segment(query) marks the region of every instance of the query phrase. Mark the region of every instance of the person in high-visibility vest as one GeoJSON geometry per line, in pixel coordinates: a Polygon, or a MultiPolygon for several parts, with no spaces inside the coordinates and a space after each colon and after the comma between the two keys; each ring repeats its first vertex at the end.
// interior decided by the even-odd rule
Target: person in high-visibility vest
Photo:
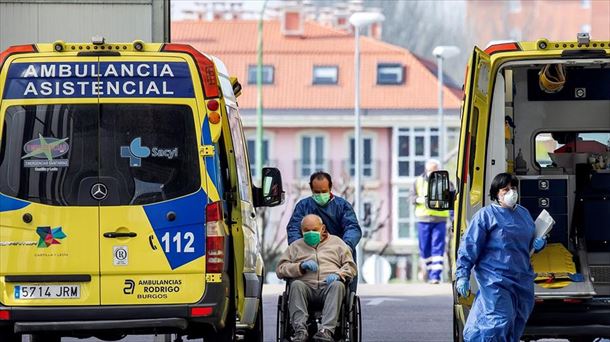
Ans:
{"type": "Polygon", "coordinates": [[[449,211],[436,211],[427,208],[425,203],[428,187],[428,179],[431,173],[438,170],[439,166],[439,161],[431,159],[426,162],[425,167],[425,172],[417,178],[414,185],[413,200],[418,231],[420,255],[421,260],[426,266],[427,278],[429,283],[438,284],[441,280],[441,276],[443,269],[443,263],[445,248],[446,226],[447,220],[449,216],[449,211]]]}

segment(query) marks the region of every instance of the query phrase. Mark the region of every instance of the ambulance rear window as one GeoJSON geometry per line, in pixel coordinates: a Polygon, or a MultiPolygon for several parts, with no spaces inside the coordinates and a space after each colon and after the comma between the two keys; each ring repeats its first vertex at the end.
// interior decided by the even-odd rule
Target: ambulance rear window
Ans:
{"type": "Polygon", "coordinates": [[[101,108],[100,133],[100,177],[116,184],[119,191],[118,195],[108,202],[103,201],[102,205],[130,205],[154,203],[194,193],[201,187],[199,168],[198,147],[192,111],[189,106],[134,104],[102,104],[101,108]]]}
{"type": "Polygon", "coordinates": [[[98,104],[59,105],[33,105],[8,107],[5,113],[0,155],[0,192],[6,195],[34,202],[52,205],[77,205],[82,202],[89,202],[89,206],[98,204],[82,198],[79,192],[80,183],[86,179],[93,178],[97,179],[98,170],[97,161],[98,135],[98,104]]]}
{"type": "Polygon", "coordinates": [[[58,104],[52,105],[9,106],[5,114],[0,151],[0,192],[6,195],[38,203],[61,206],[140,205],[168,200],[198,191],[200,186],[198,151],[193,114],[189,106],[176,105],[120,104],[58,104]],[[101,199],[92,198],[92,189],[98,182],[106,186],[108,193],[101,199]]]}

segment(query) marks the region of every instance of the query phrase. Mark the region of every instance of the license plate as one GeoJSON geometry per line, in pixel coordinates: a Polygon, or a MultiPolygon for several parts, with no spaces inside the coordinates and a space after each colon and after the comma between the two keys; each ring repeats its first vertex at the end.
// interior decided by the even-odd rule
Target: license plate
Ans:
{"type": "Polygon", "coordinates": [[[80,285],[16,285],[14,288],[14,293],[15,299],[74,299],[80,298],[80,285]]]}

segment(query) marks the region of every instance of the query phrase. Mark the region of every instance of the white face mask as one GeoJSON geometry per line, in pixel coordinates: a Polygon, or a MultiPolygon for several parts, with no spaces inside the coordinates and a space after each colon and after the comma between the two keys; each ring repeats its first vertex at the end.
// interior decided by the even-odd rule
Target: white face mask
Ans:
{"type": "Polygon", "coordinates": [[[518,192],[512,189],[505,193],[502,199],[502,201],[506,206],[511,208],[515,206],[517,204],[518,198],[518,192]]]}

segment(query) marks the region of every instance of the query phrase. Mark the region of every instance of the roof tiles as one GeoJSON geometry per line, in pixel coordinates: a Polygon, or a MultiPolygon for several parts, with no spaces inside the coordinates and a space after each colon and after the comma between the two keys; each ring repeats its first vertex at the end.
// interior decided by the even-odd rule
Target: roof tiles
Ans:
{"type": "MultiPolygon", "coordinates": [[[[264,48],[263,64],[274,66],[274,84],[264,85],[263,106],[270,109],[348,109],[354,107],[354,37],[349,33],[326,27],[314,22],[305,22],[303,36],[293,37],[281,35],[280,21],[264,21],[264,48]],[[312,74],[314,65],[329,65],[338,66],[338,83],[334,85],[312,85],[312,74]]],[[[367,37],[361,37],[361,107],[365,109],[437,109],[437,78],[408,50],[367,37]],[[405,82],[400,85],[378,85],[376,81],[377,63],[399,63],[405,66],[405,82]]],[[[243,88],[240,104],[241,108],[256,108],[256,86],[247,84],[247,66],[256,64],[257,22],[253,20],[217,21],[180,21],[172,23],[172,42],[190,44],[202,52],[214,55],[223,60],[231,74],[240,78],[243,88]]],[[[445,87],[444,102],[446,108],[458,108],[461,100],[455,90],[445,87]]]]}

